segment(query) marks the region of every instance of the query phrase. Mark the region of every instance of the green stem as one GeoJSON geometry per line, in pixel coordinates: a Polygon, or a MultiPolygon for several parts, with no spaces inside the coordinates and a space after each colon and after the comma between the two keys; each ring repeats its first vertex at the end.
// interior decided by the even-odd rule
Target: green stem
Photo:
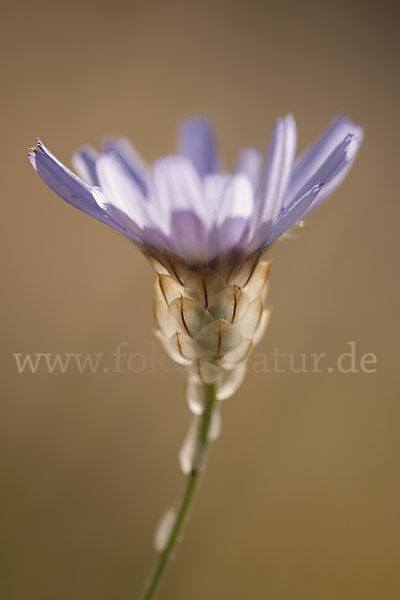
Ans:
{"type": "Polygon", "coordinates": [[[186,478],[184,488],[179,500],[175,520],[165,547],[158,557],[143,590],[140,600],[150,600],[154,595],[167,565],[168,561],[177,541],[192,501],[199,477],[200,472],[203,465],[208,443],[208,436],[213,412],[216,400],[216,392],[214,384],[205,385],[205,408],[201,418],[198,430],[195,453],[192,470],[186,478]]]}

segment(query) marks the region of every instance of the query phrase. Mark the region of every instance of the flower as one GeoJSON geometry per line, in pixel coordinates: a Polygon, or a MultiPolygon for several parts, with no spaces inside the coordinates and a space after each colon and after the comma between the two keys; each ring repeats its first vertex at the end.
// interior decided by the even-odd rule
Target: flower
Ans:
{"type": "Polygon", "coordinates": [[[363,129],[344,116],[338,117],[316,142],[295,161],[297,135],[294,118],[290,115],[276,122],[265,161],[259,149],[249,148],[240,153],[233,174],[227,174],[217,153],[212,130],[206,118],[194,118],[183,123],[179,139],[178,154],[159,160],[150,169],[125,139],[108,139],[99,155],[89,146],[74,154],[73,163],[82,180],[58,161],[40,141],[30,153],[31,162],[42,179],[64,200],[129,237],[149,256],[157,274],[155,289],[154,311],[158,329],[156,333],[169,356],[186,371],[186,399],[192,414],[189,430],[179,454],[180,467],[186,476],[186,484],[175,508],[167,510],[155,533],[155,548],[159,555],[141,596],[145,600],[152,598],[179,535],[188,510],[209,443],[218,437],[221,427],[219,404],[236,391],[243,381],[250,352],[260,340],[268,323],[270,311],[266,304],[270,264],[261,259],[263,251],[293,225],[328,196],[344,178],[353,163],[363,136],[363,129]]]}
{"type": "Polygon", "coordinates": [[[261,151],[250,147],[240,153],[232,174],[226,173],[217,152],[212,129],[207,119],[198,117],[187,120],[182,125],[179,137],[178,154],[158,160],[150,169],[126,139],[114,138],[105,141],[100,154],[88,146],[73,154],[73,163],[82,180],[59,162],[40,141],[30,154],[33,166],[48,185],[66,201],[129,237],[149,256],[157,274],[154,312],[158,328],[157,335],[171,359],[184,367],[187,375],[187,399],[192,412],[198,413],[202,408],[203,385],[215,384],[218,399],[228,398],[238,388],[245,374],[247,360],[252,349],[262,337],[270,312],[266,304],[269,263],[260,259],[263,251],[288,229],[329,195],[345,176],[356,156],[363,134],[363,129],[344,116],[338,117],[316,142],[295,161],[296,143],[296,126],[292,115],[276,121],[265,162],[261,151]]]}
{"type": "Polygon", "coordinates": [[[163,264],[166,253],[190,267],[215,266],[219,261],[237,256],[238,252],[246,259],[270,245],[289,228],[326,198],[341,182],[353,163],[363,136],[363,128],[340,115],[314,144],[295,160],[297,134],[294,118],[290,115],[276,122],[265,161],[262,152],[255,148],[244,149],[239,155],[233,173],[227,174],[217,153],[212,129],[207,119],[198,117],[185,121],[181,128],[177,154],[158,160],[150,169],[127,140],[118,138],[105,140],[100,155],[87,146],[73,155],[73,164],[81,179],[59,162],[40,140],[29,155],[34,168],[51,189],[69,203],[129,237],[146,253],[155,257],[163,264]]]}

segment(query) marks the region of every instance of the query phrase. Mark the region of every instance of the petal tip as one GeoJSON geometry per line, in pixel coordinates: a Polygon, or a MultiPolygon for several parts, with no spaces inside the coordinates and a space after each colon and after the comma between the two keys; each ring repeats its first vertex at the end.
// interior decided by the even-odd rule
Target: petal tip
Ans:
{"type": "Polygon", "coordinates": [[[35,146],[32,147],[28,149],[28,157],[32,165],[35,169],[36,171],[36,163],[37,157],[39,153],[43,152],[43,145],[40,139],[38,138],[37,137],[35,146]]]}
{"type": "Polygon", "coordinates": [[[345,155],[348,162],[353,159],[357,153],[362,141],[363,135],[363,130],[364,129],[360,128],[360,132],[353,132],[348,134],[345,139],[346,146],[345,149],[345,155]]]}

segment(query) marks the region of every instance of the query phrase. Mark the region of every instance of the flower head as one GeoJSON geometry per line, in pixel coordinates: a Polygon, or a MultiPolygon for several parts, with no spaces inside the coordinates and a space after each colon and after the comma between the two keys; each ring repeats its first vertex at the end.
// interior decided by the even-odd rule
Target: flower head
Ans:
{"type": "Polygon", "coordinates": [[[267,247],[330,194],[344,178],[352,164],[362,140],[363,129],[344,116],[338,117],[314,144],[296,159],[296,126],[292,115],[276,121],[265,160],[257,148],[247,148],[240,153],[232,173],[226,173],[217,152],[212,129],[205,118],[193,118],[184,122],[180,132],[177,154],[159,160],[149,168],[126,139],[107,139],[100,154],[88,146],[73,155],[73,164],[81,179],[60,163],[40,141],[30,153],[30,160],[41,178],[64,200],[129,237],[144,251],[162,261],[166,254],[174,257],[189,267],[212,266],[239,253],[246,258],[267,247]]]}

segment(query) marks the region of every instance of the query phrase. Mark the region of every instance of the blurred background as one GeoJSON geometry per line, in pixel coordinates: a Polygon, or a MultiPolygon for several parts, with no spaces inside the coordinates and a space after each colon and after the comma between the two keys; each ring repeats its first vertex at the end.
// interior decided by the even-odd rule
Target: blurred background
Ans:
{"type": "Polygon", "coordinates": [[[2,190],[4,211],[1,223],[2,297],[1,501],[1,561],[0,596],[6,600],[128,600],[136,597],[153,556],[151,537],[159,516],[175,497],[181,478],[176,457],[190,417],[183,398],[183,378],[165,361],[152,333],[153,274],[145,259],[123,237],[65,204],[44,185],[27,162],[27,151],[38,135],[68,165],[73,150],[87,142],[96,145],[106,133],[129,136],[147,161],[172,152],[177,124],[183,116],[204,112],[214,119],[222,150],[230,165],[240,147],[252,144],[266,148],[274,119],[292,110],[298,123],[300,149],[308,145],[338,112],[345,111],[367,128],[363,149],[346,182],[324,206],[310,216],[297,238],[274,246],[270,293],[273,317],[241,390],[223,405],[223,434],[214,446],[185,539],[159,597],[165,600],[201,599],[308,600],[397,600],[400,596],[400,554],[399,321],[400,287],[398,272],[400,208],[397,181],[399,166],[399,48],[397,7],[388,3],[220,1],[185,2],[180,0],[136,2],[94,0],[90,2],[19,2],[3,7],[0,42],[2,62],[2,190]],[[365,352],[377,355],[376,372],[260,373],[260,353],[327,353],[327,366],[348,349],[354,340],[357,366],[365,352]],[[103,354],[97,373],[75,368],[18,372],[14,353],[103,354]],[[121,351],[134,359],[121,358],[122,373],[114,373],[112,354],[122,342],[121,351]]]}

